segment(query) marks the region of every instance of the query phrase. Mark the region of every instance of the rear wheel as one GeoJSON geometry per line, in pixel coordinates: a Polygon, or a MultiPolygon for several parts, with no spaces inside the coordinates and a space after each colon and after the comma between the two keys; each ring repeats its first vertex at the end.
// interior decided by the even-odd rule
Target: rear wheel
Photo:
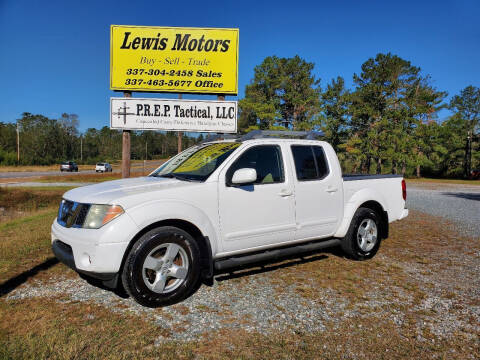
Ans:
{"type": "Polygon", "coordinates": [[[193,293],[198,287],[200,280],[200,254],[198,246],[192,236],[179,228],[167,226],[152,230],[142,236],[134,245],[128,255],[122,273],[122,283],[127,293],[143,306],[156,307],[170,305],[181,301],[193,293]]]}
{"type": "Polygon", "coordinates": [[[342,249],[348,256],[356,260],[364,260],[372,258],[377,252],[380,246],[381,240],[381,235],[380,231],[381,220],[378,214],[370,208],[359,208],[353,216],[348,232],[342,241],[342,249]]]}

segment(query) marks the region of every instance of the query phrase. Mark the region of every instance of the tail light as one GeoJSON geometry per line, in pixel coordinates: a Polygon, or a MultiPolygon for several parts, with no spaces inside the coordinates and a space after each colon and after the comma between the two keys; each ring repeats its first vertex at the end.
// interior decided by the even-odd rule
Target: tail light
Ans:
{"type": "Polygon", "coordinates": [[[402,196],[405,201],[406,201],[407,195],[406,183],[404,179],[402,179],[402,196]]]}

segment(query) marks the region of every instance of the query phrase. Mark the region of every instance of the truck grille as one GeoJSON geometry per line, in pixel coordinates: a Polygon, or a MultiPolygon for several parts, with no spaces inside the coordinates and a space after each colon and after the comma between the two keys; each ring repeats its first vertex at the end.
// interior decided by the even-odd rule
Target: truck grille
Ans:
{"type": "Polygon", "coordinates": [[[83,225],[86,217],[91,205],[89,204],[84,204],[71,201],[63,199],[61,203],[59,209],[57,218],[57,222],[61,225],[68,228],[72,227],[77,228],[81,228],[83,225]]]}

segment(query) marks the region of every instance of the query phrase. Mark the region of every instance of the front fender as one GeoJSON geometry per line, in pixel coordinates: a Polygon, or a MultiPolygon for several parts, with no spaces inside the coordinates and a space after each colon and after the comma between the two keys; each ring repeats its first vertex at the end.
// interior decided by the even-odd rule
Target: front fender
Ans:
{"type": "Polygon", "coordinates": [[[382,195],[378,192],[372,189],[362,189],[357,191],[354,195],[350,197],[345,205],[344,210],[344,216],[342,221],[337,231],[334,235],[334,237],[338,237],[340,238],[345,236],[347,232],[350,225],[352,219],[357,209],[364,203],[368,201],[374,201],[380,204],[385,211],[387,209],[385,200],[382,195]]]}
{"type": "Polygon", "coordinates": [[[147,203],[143,203],[141,207],[136,207],[127,211],[130,216],[140,229],[144,229],[150,225],[160,221],[169,220],[181,220],[186,221],[196,226],[207,239],[210,243],[213,256],[220,251],[218,242],[219,236],[215,227],[206,213],[194,205],[183,201],[175,200],[159,200],[147,203]]]}

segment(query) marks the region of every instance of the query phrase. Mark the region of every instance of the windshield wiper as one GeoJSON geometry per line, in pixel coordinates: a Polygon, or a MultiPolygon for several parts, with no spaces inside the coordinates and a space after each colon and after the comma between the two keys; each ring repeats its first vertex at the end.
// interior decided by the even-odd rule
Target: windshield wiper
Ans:
{"type": "Polygon", "coordinates": [[[166,173],[168,174],[157,175],[153,175],[157,177],[174,178],[179,180],[188,181],[196,181],[192,179],[180,174],[170,173],[166,173]]]}

